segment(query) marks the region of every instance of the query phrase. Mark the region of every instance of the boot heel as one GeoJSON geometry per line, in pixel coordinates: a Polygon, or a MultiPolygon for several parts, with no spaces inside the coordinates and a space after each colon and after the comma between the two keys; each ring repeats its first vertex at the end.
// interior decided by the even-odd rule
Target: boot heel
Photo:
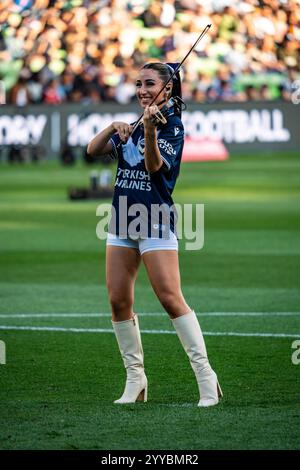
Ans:
{"type": "Polygon", "coordinates": [[[147,385],[140,393],[138,396],[136,401],[145,402],[147,402],[147,385]]]}

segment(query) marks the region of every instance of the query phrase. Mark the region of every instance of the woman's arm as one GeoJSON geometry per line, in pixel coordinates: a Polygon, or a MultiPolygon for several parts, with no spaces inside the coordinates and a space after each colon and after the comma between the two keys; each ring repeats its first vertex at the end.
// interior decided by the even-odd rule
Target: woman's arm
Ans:
{"type": "Polygon", "coordinates": [[[93,156],[97,156],[113,152],[112,151],[112,145],[109,141],[112,136],[117,132],[119,135],[121,140],[125,143],[128,139],[132,130],[132,126],[128,125],[127,123],[119,122],[114,122],[98,134],[92,139],[87,148],[87,153],[93,156]]]}
{"type": "Polygon", "coordinates": [[[109,140],[115,132],[115,131],[112,124],[106,128],[98,134],[92,139],[88,145],[87,149],[87,153],[91,155],[92,156],[98,156],[104,154],[111,153],[112,151],[112,145],[110,141],[109,143],[109,140]]]}
{"type": "Polygon", "coordinates": [[[145,145],[145,165],[146,169],[149,173],[153,173],[159,170],[163,164],[163,161],[158,147],[157,140],[157,130],[155,126],[151,121],[151,119],[158,110],[157,106],[154,105],[149,108],[145,108],[143,120],[144,125],[145,145]]]}

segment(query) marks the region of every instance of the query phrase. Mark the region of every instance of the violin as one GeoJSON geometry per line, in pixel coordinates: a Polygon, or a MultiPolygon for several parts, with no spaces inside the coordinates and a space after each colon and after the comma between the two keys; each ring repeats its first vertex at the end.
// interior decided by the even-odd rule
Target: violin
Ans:
{"type": "MultiPolygon", "coordinates": [[[[160,124],[166,124],[167,122],[167,118],[174,107],[176,107],[183,111],[186,109],[186,105],[182,99],[180,97],[176,96],[177,97],[171,97],[163,107],[159,110],[157,112],[151,120],[152,123],[156,126],[160,124]]],[[[158,103],[158,107],[159,106],[165,101],[161,101],[163,102],[158,103]]],[[[142,121],[140,121],[140,125],[144,125],[142,121]]]]}
{"type": "MultiPolygon", "coordinates": [[[[184,101],[178,96],[175,97],[171,97],[165,104],[162,108],[158,110],[152,118],[151,121],[156,127],[160,124],[167,124],[167,118],[175,106],[182,111],[186,110],[187,107],[184,101]]],[[[135,132],[138,126],[144,127],[143,120],[141,119],[133,123],[133,129],[131,135],[135,132]]],[[[157,104],[157,106],[161,106],[165,101],[165,99],[157,104]]],[[[117,143],[117,148],[121,146],[122,142],[117,143]]]]}

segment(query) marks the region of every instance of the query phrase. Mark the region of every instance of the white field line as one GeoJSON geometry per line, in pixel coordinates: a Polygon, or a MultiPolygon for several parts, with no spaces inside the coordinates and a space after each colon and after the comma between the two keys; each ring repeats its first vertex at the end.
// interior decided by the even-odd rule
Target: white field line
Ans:
{"type": "MultiPolygon", "coordinates": [[[[85,333],[114,333],[113,329],[86,328],[75,328],[53,327],[24,326],[13,326],[5,325],[7,326],[0,325],[0,330],[13,331],[21,330],[26,331],[37,331],[60,332],[85,333]]],[[[202,333],[206,336],[226,336],[249,337],[260,337],[283,338],[300,338],[300,334],[268,333],[250,333],[228,332],[204,332],[202,333]]],[[[146,334],[176,334],[176,331],[166,330],[141,330],[141,333],[146,334]]]]}
{"type": "MultiPolygon", "coordinates": [[[[97,313],[28,313],[6,314],[0,314],[0,318],[69,318],[90,318],[111,317],[111,313],[102,313],[97,313]]],[[[198,316],[205,317],[229,317],[233,316],[238,317],[249,317],[282,316],[300,316],[300,312],[203,312],[201,313],[197,313],[198,316]]],[[[162,312],[151,312],[147,313],[138,313],[138,316],[143,317],[167,317],[167,314],[162,312]]]]}

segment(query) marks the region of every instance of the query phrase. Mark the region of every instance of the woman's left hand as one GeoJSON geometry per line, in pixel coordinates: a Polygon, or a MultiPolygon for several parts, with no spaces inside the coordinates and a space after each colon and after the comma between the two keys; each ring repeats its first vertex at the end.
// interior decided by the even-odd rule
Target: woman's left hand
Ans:
{"type": "Polygon", "coordinates": [[[155,105],[151,105],[153,106],[147,106],[144,111],[143,120],[144,128],[147,130],[152,130],[156,127],[152,120],[157,112],[159,111],[158,107],[155,105]]]}

